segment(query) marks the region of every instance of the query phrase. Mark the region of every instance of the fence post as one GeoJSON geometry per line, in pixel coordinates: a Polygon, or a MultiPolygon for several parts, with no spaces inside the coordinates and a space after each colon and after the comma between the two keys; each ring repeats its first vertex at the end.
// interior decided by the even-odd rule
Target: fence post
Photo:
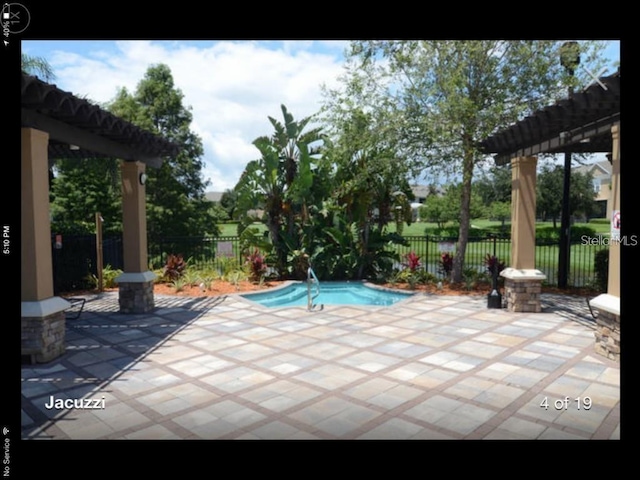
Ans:
{"type": "Polygon", "coordinates": [[[496,253],[497,239],[497,235],[492,235],[493,243],[493,255],[494,259],[497,259],[496,253]]]}
{"type": "Polygon", "coordinates": [[[426,263],[425,268],[428,274],[429,272],[429,235],[427,234],[425,235],[426,243],[426,249],[425,247],[426,253],[425,255],[426,259],[426,263]]]}
{"type": "Polygon", "coordinates": [[[97,261],[96,261],[98,281],[98,291],[101,292],[103,291],[103,252],[102,229],[102,224],[103,220],[99,211],[95,213],[96,231],[96,254],[97,261]]]}

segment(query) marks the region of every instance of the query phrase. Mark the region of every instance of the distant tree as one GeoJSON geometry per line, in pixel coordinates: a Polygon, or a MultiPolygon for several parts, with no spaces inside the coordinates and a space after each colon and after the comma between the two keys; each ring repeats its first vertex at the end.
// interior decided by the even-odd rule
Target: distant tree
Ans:
{"type": "Polygon", "coordinates": [[[209,214],[213,220],[214,223],[218,224],[218,223],[226,221],[230,219],[228,212],[219,202],[211,202],[209,210],[209,214]]]}
{"type": "Polygon", "coordinates": [[[226,189],[223,193],[219,202],[220,206],[226,210],[229,219],[235,219],[237,210],[238,198],[238,192],[234,189],[226,189]]]}
{"type": "MultiPolygon", "coordinates": [[[[566,96],[567,86],[577,87],[592,81],[581,69],[572,77],[560,65],[561,42],[520,40],[367,40],[351,42],[347,57],[347,68],[342,91],[330,92],[332,98],[345,97],[344,103],[352,102],[376,114],[385,113],[387,146],[396,150],[398,157],[413,160],[418,171],[428,169],[439,172],[453,171],[462,175],[460,207],[460,228],[452,275],[454,281],[461,282],[471,217],[471,189],[474,170],[487,159],[479,147],[485,138],[517,121],[524,115],[566,96]]],[[[599,54],[603,46],[602,42],[579,42],[582,64],[592,71],[598,71],[603,62],[599,54]]]]}
{"type": "Polygon", "coordinates": [[[419,209],[420,218],[428,222],[436,223],[439,229],[444,228],[445,224],[455,219],[455,210],[450,203],[447,197],[435,195],[429,195],[426,199],[424,203],[419,209]]]}
{"type": "Polygon", "coordinates": [[[571,175],[569,203],[570,203],[570,215],[577,216],[583,216],[587,218],[591,217],[596,210],[596,199],[597,194],[593,185],[593,176],[591,172],[584,172],[573,171],[571,175]]]}
{"type": "Polygon", "coordinates": [[[537,216],[543,220],[551,218],[553,222],[553,227],[556,228],[556,219],[560,216],[562,208],[563,176],[563,169],[559,166],[550,166],[548,165],[543,167],[537,175],[536,182],[536,204],[537,216]]]}
{"type": "MultiPolygon", "coordinates": [[[[463,183],[452,183],[446,187],[445,196],[453,213],[452,221],[460,225],[464,217],[461,200],[461,192],[463,188],[463,183]]],[[[481,198],[475,191],[471,191],[470,200],[469,198],[468,214],[470,219],[476,219],[485,217],[487,213],[486,209],[482,202],[481,198]]]]}
{"type": "Polygon", "coordinates": [[[489,206],[495,202],[505,202],[509,203],[511,200],[512,185],[511,170],[509,165],[503,166],[494,166],[480,176],[477,180],[473,182],[472,189],[481,198],[482,202],[485,206],[489,206]]]}
{"type": "Polygon", "coordinates": [[[160,64],[149,67],[133,94],[121,87],[112,103],[108,104],[108,109],[117,115],[143,128],[151,131],[179,145],[180,150],[177,156],[165,160],[160,168],[147,168],[148,178],[146,186],[147,198],[147,218],[148,232],[151,237],[176,235],[195,236],[208,234],[217,235],[219,230],[210,211],[210,205],[205,196],[205,188],[207,184],[202,175],[203,163],[203,147],[201,138],[191,130],[192,115],[191,108],[183,105],[184,94],[175,85],[168,65],[160,64]]]}
{"type": "MultiPolygon", "coordinates": [[[[557,218],[561,215],[562,209],[564,168],[559,165],[545,165],[537,175],[537,191],[536,208],[538,217],[544,219],[552,219],[554,228],[557,228],[557,218]]],[[[588,217],[595,209],[595,201],[596,193],[593,187],[593,179],[590,173],[582,173],[575,170],[571,172],[570,184],[569,211],[570,215],[582,214],[588,217]]]]}
{"type": "Polygon", "coordinates": [[[501,222],[501,228],[504,232],[505,222],[511,218],[511,203],[503,201],[494,201],[489,205],[488,210],[490,219],[497,220],[501,222]]]}
{"type": "MultiPolygon", "coordinates": [[[[438,229],[442,229],[446,223],[451,222],[459,224],[461,216],[460,195],[460,189],[462,188],[460,184],[451,184],[446,187],[444,195],[429,195],[426,199],[424,204],[420,209],[420,217],[430,222],[438,223],[438,229]]],[[[478,195],[474,192],[472,196],[470,211],[471,218],[479,218],[483,217],[485,213],[485,209],[478,195]]]]}
{"type": "Polygon", "coordinates": [[[122,232],[122,200],[119,169],[116,159],[61,159],[56,161],[54,169],[56,173],[51,180],[51,226],[52,232],[72,234],[89,234],[95,232],[95,213],[99,211],[104,220],[103,230],[105,234],[122,232]]]}

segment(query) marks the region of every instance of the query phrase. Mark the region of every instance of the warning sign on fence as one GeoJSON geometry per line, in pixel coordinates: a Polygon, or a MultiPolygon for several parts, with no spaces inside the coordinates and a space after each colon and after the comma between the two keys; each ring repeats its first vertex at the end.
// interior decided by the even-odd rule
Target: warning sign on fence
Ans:
{"type": "Polygon", "coordinates": [[[611,222],[611,240],[619,240],[620,236],[620,211],[615,209],[612,213],[611,222]]]}
{"type": "Polygon", "coordinates": [[[455,249],[455,242],[439,242],[438,245],[439,252],[453,252],[455,249]]]}
{"type": "Polygon", "coordinates": [[[217,243],[217,257],[233,257],[233,249],[232,242],[226,241],[222,241],[217,243]]]}

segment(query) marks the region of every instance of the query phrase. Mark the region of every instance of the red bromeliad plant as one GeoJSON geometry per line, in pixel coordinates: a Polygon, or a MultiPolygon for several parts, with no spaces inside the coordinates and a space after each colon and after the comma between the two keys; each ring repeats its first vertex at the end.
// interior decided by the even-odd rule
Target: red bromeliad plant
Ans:
{"type": "Polygon", "coordinates": [[[249,265],[251,271],[252,279],[254,280],[258,280],[264,276],[267,270],[267,265],[266,260],[264,254],[263,256],[257,248],[253,252],[246,257],[246,260],[249,265]]]}
{"type": "Polygon", "coordinates": [[[453,257],[450,253],[446,252],[442,253],[440,261],[440,265],[439,265],[441,273],[448,277],[450,276],[453,266],[453,257]]]}
{"type": "Polygon", "coordinates": [[[182,254],[170,254],[167,258],[164,268],[163,273],[163,277],[167,279],[172,281],[177,279],[181,277],[184,273],[186,269],[187,265],[183,258],[182,254]]]}
{"type": "Polygon", "coordinates": [[[405,265],[408,267],[411,272],[415,272],[421,265],[420,258],[415,252],[411,251],[406,256],[406,261],[405,265]]]}
{"type": "Polygon", "coordinates": [[[504,262],[500,262],[497,257],[487,253],[485,260],[485,265],[489,274],[493,275],[495,270],[497,269],[497,274],[504,270],[505,266],[504,262]]]}

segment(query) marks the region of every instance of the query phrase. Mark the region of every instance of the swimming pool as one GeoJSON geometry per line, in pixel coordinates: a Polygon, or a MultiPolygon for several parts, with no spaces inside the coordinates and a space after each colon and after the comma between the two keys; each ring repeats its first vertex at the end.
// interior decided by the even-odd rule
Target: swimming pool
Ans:
{"type": "MultiPolygon", "coordinates": [[[[387,306],[409,297],[413,294],[369,287],[360,282],[320,282],[320,295],[313,300],[314,304],[321,305],[364,305],[387,306]]],[[[276,290],[254,293],[243,294],[242,297],[268,307],[307,306],[307,282],[297,282],[276,290]]],[[[313,296],[317,290],[314,283],[311,291],[313,296]]]]}

